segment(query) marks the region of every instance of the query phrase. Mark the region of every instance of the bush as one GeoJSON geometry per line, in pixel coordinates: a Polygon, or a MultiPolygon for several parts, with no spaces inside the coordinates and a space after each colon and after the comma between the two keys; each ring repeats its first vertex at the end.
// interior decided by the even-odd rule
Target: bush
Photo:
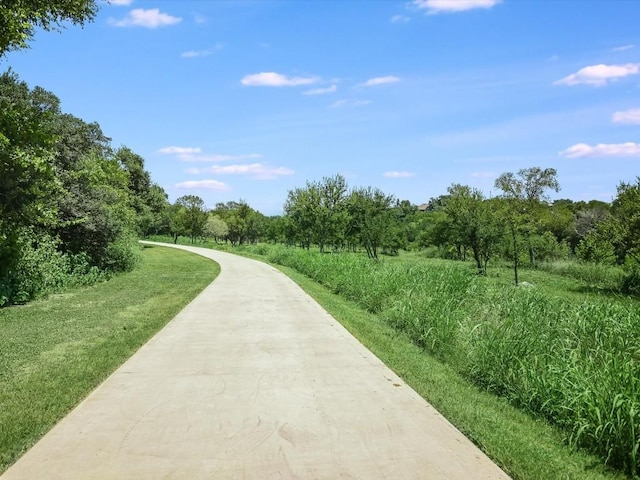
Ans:
{"type": "Polygon", "coordinates": [[[0,307],[15,304],[23,304],[40,296],[59,291],[72,286],[89,285],[108,278],[107,273],[90,264],[90,257],[86,254],[71,254],[58,251],[59,241],[47,234],[30,230],[21,231],[11,266],[0,279],[0,307]]]}
{"type": "Polygon", "coordinates": [[[624,276],[621,283],[621,289],[623,292],[631,295],[640,296],[640,266],[636,263],[630,264],[628,263],[625,267],[625,271],[624,276]]]}
{"type": "Polygon", "coordinates": [[[126,272],[134,269],[141,259],[141,248],[136,239],[132,236],[123,236],[107,246],[105,253],[101,261],[103,269],[110,272],[126,272]]]}

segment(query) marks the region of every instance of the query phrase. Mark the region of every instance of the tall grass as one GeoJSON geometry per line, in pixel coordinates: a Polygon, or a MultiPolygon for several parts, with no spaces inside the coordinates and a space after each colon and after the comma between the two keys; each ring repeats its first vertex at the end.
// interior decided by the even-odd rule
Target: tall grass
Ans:
{"type": "Polygon", "coordinates": [[[559,296],[550,296],[538,289],[498,286],[474,274],[460,264],[424,261],[413,264],[393,262],[374,262],[354,254],[323,254],[276,246],[242,247],[249,253],[266,255],[266,260],[294,268],[384,318],[395,327],[409,334],[413,341],[453,367],[475,383],[506,398],[526,411],[546,419],[562,428],[571,444],[588,448],[602,456],[606,463],[633,475],[640,474],[640,313],[636,302],[603,298],[575,301],[559,296]]]}
{"type": "Polygon", "coordinates": [[[542,262],[538,264],[538,268],[545,271],[576,279],[582,282],[590,288],[604,291],[617,292],[621,291],[624,278],[624,271],[621,267],[612,265],[590,263],[586,263],[575,261],[557,261],[553,262],[542,262]]]}

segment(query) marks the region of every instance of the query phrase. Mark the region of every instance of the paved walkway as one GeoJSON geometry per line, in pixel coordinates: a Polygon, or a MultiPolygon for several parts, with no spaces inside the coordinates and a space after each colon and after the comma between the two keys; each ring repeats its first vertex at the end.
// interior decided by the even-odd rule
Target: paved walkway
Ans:
{"type": "Polygon", "coordinates": [[[83,479],[382,479],[505,479],[509,478],[418,395],[364,347],[292,281],[269,265],[220,252],[192,247],[179,247],[216,260],[222,267],[221,275],[174,319],[89,396],[2,476],[2,480],[83,479]]]}

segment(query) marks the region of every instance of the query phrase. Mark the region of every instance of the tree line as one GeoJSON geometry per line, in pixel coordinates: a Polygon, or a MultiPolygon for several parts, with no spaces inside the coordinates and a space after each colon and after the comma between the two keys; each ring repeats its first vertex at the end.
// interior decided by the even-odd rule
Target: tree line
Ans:
{"type": "Polygon", "coordinates": [[[549,192],[560,190],[556,169],[532,167],[501,174],[493,184],[500,194],[489,199],[479,189],[455,183],[447,189],[447,193],[430,199],[428,203],[418,206],[372,187],[350,187],[342,175],[326,177],[319,181],[307,181],[305,186],[288,190],[282,216],[266,217],[242,201],[221,203],[208,212],[199,197],[183,197],[174,205],[176,222],[172,231],[175,242],[180,234],[189,236],[193,242],[198,238],[210,238],[235,245],[262,241],[285,244],[306,249],[317,248],[322,252],[361,251],[375,261],[381,254],[396,255],[401,250],[422,250],[428,255],[452,259],[473,261],[479,274],[486,274],[489,262],[495,260],[511,262],[516,285],[520,266],[536,268],[541,261],[572,260],[590,264],[623,266],[625,274],[622,291],[640,294],[640,178],[634,183],[620,183],[615,200],[610,203],[596,200],[575,202],[569,199],[549,200],[549,192]],[[188,217],[201,219],[188,225],[179,220],[190,208],[200,211],[188,217]]]}
{"type": "Polygon", "coordinates": [[[518,284],[518,268],[524,264],[535,269],[538,262],[564,259],[599,264],[624,266],[626,275],[621,289],[629,293],[640,293],[640,176],[635,184],[622,182],[618,187],[616,198],[610,203],[595,200],[587,202],[562,199],[550,202],[548,192],[560,190],[556,169],[533,167],[501,174],[493,184],[502,194],[489,199],[479,189],[455,183],[448,188],[446,194],[433,198],[420,207],[371,187],[349,188],[342,175],[331,176],[289,191],[278,237],[282,242],[308,249],[314,244],[322,251],[364,250],[370,258],[377,259],[380,252],[393,255],[400,249],[423,249],[434,255],[462,260],[472,259],[479,274],[485,274],[490,259],[508,260],[513,266],[515,283],[518,284]]]}
{"type": "Polygon", "coordinates": [[[137,238],[156,228],[168,198],[164,190],[153,182],[144,166],[144,159],[126,147],[114,148],[97,123],[88,123],[61,110],[59,100],[54,94],[39,87],[31,88],[10,70],[0,76],[0,305],[27,301],[43,291],[54,289],[66,283],[91,281],[111,273],[132,269],[137,259],[137,238]]]}

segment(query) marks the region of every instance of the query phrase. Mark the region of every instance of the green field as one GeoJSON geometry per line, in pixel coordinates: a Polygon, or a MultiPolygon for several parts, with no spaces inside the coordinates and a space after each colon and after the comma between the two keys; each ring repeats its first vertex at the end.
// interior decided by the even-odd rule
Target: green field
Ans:
{"type": "Polygon", "coordinates": [[[142,266],[130,273],[118,275],[106,282],[89,287],[72,290],[24,305],[0,309],[0,473],[12,463],[173,317],[208,284],[215,278],[219,271],[218,265],[208,259],[181,251],[157,247],[144,247],[142,266]]]}

